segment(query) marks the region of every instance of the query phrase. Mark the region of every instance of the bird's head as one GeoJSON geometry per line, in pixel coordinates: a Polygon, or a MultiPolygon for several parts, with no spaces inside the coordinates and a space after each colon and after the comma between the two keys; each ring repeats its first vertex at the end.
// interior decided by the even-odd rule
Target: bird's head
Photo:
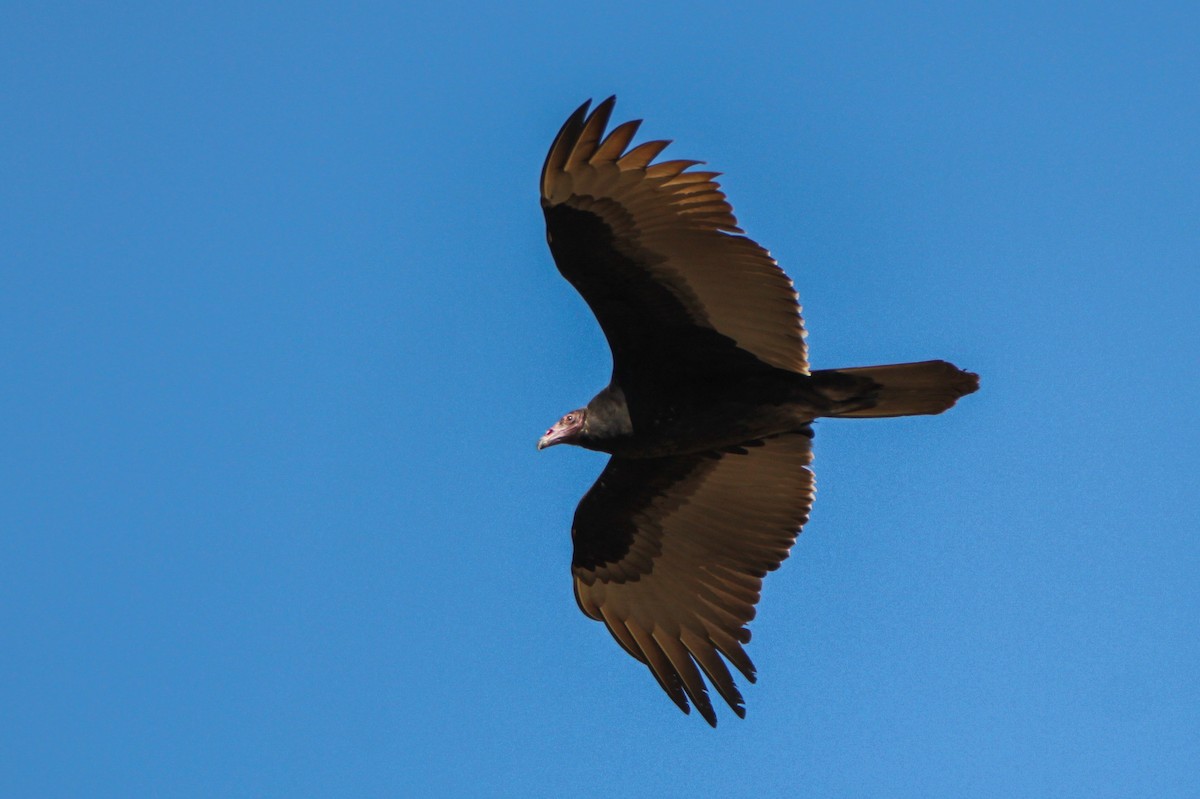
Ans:
{"type": "Polygon", "coordinates": [[[554,424],[540,439],[538,443],[539,450],[558,444],[577,444],[583,433],[587,417],[587,408],[570,411],[554,424]]]}

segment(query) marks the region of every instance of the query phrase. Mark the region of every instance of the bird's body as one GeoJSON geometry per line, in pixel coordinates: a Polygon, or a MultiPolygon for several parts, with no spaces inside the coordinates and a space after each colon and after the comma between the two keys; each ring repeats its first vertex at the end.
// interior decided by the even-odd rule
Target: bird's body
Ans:
{"type": "Polygon", "coordinates": [[[649,458],[719,449],[775,434],[799,429],[816,417],[814,398],[806,399],[804,388],[795,377],[782,374],[709,382],[679,383],[679,390],[642,409],[634,417],[620,388],[609,386],[586,405],[588,421],[604,419],[606,424],[591,424],[577,443],[583,447],[627,458],[649,458]]]}
{"type": "Polygon", "coordinates": [[[588,115],[586,102],[568,119],[550,149],[540,181],[548,242],[559,270],[579,290],[596,315],[613,352],[613,380],[584,407],[567,414],[542,437],[539,448],[567,442],[614,456],[578,507],[573,528],[575,594],[582,611],[603,623],[629,653],[646,664],[665,691],[685,713],[692,702],[712,725],[716,723],[704,676],[740,716],[744,706],[726,662],[753,682],[754,669],[743,648],[765,573],[780,566],[807,517],[812,499],[811,422],[818,417],[876,417],[941,413],[979,385],[977,377],[943,361],[810,372],[798,299],[791,282],[766,251],[742,234],[712,172],[694,171],[695,161],[653,162],[667,142],[650,142],[628,149],[638,122],[625,123],[604,134],[614,102],[611,97],[588,115]]]}

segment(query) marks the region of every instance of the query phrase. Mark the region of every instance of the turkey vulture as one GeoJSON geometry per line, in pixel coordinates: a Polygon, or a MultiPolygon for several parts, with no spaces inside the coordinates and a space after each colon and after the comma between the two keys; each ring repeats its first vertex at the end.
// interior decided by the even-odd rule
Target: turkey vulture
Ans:
{"type": "Polygon", "coordinates": [[[612,350],[612,381],[584,407],[566,414],[539,439],[538,449],[569,443],[612,455],[602,473],[578,505],[572,527],[574,592],[582,612],[604,624],[620,645],[648,668],[668,696],[687,714],[690,701],[711,726],[717,724],[705,677],[739,717],[745,717],[744,703],[726,662],[754,683],[755,668],[744,650],[765,574],[781,565],[808,516],[815,492],[811,464],[812,421],[818,417],[867,418],[941,413],[978,387],[978,377],[943,361],[810,371],[798,298],[788,277],[764,249],[743,234],[716,180],[718,173],[696,169],[696,160],[654,161],[669,142],[653,141],[629,147],[641,121],[626,122],[605,133],[616,98],[609,97],[588,114],[588,100],[569,117],[554,140],[541,173],[541,198],[550,249],[559,271],[579,291],[594,313],[612,350]]]}

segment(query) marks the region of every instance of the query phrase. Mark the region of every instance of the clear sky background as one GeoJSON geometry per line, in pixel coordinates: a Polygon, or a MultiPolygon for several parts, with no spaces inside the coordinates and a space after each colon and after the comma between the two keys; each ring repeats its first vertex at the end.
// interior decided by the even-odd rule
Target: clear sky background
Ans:
{"type": "Polygon", "coordinates": [[[1200,12],[1194,4],[547,3],[5,4],[0,13],[0,796],[17,797],[601,796],[1184,797],[1200,792],[1200,558],[1195,407],[1200,391],[1200,12]],[[646,118],[642,136],[674,138],[671,156],[704,159],[719,171],[744,227],[782,262],[800,290],[817,368],[943,357],[982,374],[983,389],[943,417],[817,424],[817,506],[789,561],[767,581],[750,651],[760,672],[743,722],[724,709],[717,730],[677,712],[647,673],[574,606],[569,575],[571,513],[605,458],[565,447],[537,454],[536,437],[607,382],[610,356],[588,309],[551,264],[537,201],[537,172],[558,125],[583,99],[619,95],[615,119],[646,118]]]}

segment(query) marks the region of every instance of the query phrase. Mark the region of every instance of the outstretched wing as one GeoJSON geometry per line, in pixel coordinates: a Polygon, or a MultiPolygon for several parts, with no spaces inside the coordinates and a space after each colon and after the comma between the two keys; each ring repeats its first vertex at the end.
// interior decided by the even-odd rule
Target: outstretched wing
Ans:
{"type": "Polygon", "coordinates": [[[615,380],[626,389],[687,378],[692,374],[741,373],[769,366],[807,374],[808,368],[799,303],[791,281],[764,249],[742,234],[713,172],[694,170],[695,161],[652,161],[669,143],[657,140],[627,149],[640,121],[625,122],[603,136],[616,99],[610,97],[587,116],[587,102],[567,120],[551,147],[542,171],[541,188],[549,244],[559,270],[578,290],[595,313],[613,352],[615,380]]]}
{"type": "Polygon", "coordinates": [[[685,713],[689,711],[688,698],[712,726],[717,722],[701,671],[739,717],[745,715],[743,700],[725,663],[726,659],[753,683],[755,670],[742,645],[751,639],[745,625],[753,619],[764,576],[783,562],[810,512],[814,491],[811,463],[811,434],[808,430],[773,437],[727,451],[653,459],[613,459],[577,507],[572,532],[574,544],[573,573],[576,598],[585,614],[604,623],[626,651],[647,665],[664,690],[685,713]]]}

